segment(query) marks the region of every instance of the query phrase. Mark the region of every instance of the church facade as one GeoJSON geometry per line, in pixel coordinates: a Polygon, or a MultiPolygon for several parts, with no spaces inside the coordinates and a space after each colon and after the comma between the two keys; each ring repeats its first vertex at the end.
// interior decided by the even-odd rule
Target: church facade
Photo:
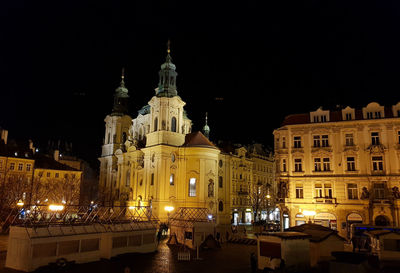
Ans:
{"type": "MultiPolygon", "coordinates": [[[[148,104],[139,110],[137,116],[133,118],[128,114],[128,90],[125,86],[123,74],[120,86],[115,91],[113,112],[105,118],[105,134],[100,161],[100,177],[99,186],[100,198],[106,205],[141,206],[150,206],[154,214],[162,221],[167,221],[172,209],[176,210],[181,207],[208,208],[216,222],[221,225],[231,225],[233,213],[241,213],[238,222],[252,221],[252,217],[246,217],[245,212],[251,210],[249,192],[252,184],[261,181],[266,183],[267,179],[255,180],[261,176],[258,168],[257,177],[253,177],[253,162],[250,155],[258,154],[254,148],[251,154],[243,147],[227,154],[208,139],[209,127],[204,125],[204,132],[192,132],[192,122],[188,117],[184,108],[185,103],[178,94],[176,86],[177,73],[168,49],[166,60],[161,66],[158,86],[148,104]],[[240,180],[235,168],[241,168],[240,180]],[[239,188],[235,186],[239,181],[244,185],[239,188]],[[237,198],[238,194],[244,201],[238,203],[237,198]]],[[[274,180],[265,172],[273,170],[272,165],[274,161],[271,154],[264,158],[260,154],[257,158],[258,165],[262,164],[270,166],[262,169],[270,182],[274,180]]]]}

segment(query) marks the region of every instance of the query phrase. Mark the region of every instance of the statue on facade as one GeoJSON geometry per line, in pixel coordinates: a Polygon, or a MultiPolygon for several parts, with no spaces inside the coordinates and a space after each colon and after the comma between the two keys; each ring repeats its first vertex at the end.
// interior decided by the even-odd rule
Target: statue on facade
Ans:
{"type": "Polygon", "coordinates": [[[288,186],[287,182],[283,181],[280,181],[279,183],[278,194],[277,192],[278,198],[288,198],[288,186]]]}
{"type": "Polygon", "coordinates": [[[392,192],[394,199],[400,199],[400,195],[399,188],[396,186],[395,185],[392,189],[392,192]]]}
{"type": "Polygon", "coordinates": [[[367,188],[365,187],[363,187],[362,190],[361,199],[368,199],[369,197],[369,192],[367,188]]]}
{"type": "Polygon", "coordinates": [[[208,186],[208,197],[214,197],[214,184],[213,180],[210,180],[208,186]]]}

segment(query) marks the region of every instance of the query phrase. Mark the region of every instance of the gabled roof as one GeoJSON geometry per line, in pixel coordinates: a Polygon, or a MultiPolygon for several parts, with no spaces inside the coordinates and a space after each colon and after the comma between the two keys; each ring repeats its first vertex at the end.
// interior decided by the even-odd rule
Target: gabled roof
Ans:
{"type": "Polygon", "coordinates": [[[191,133],[190,133],[185,136],[185,141],[183,145],[181,146],[186,147],[199,147],[212,148],[217,149],[217,147],[210,141],[199,131],[191,133]]]}
{"type": "Polygon", "coordinates": [[[316,224],[302,224],[304,225],[295,226],[284,230],[289,231],[300,232],[305,233],[311,235],[310,241],[313,242],[320,242],[326,239],[330,236],[332,235],[337,236],[337,237],[342,240],[346,240],[337,234],[338,232],[329,228],[316,224]]]}

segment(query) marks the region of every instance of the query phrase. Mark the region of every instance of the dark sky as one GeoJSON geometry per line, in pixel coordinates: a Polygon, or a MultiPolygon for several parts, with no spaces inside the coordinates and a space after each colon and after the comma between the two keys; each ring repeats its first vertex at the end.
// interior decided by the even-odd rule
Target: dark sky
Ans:
{"type": "Polygon", "coordinates": [[[285,115],[313,111],[320,106],[331,108],[337,105],[362,107],[373,100],[388,106],[398,102],[400,50],[399,36],[400,16],[400,3],[396,1],[325,0],[321,1],[236,1],[229,1],[226,5],[203,1],[144,1],[16,1],[2,1],[0,8],[0,125],[8,130],[11,138],[32,139],[37,143],[60,139],[72,141],[76,152],[87,160],[95,162],[100,153],[104,130],[104,117],[111,112],[113,92],[119,83],[121,67],[126,67],[126,82],[130,93],[132,116],[153,97],[158,80],[158,72],[166,54],[166,42],[170,38],[173,61],[177,67],[178,93],[187,104],[185,108],[194,123],[194,130],[200,130],[204,123],[204,114],[208,111],[212,139],[229,139],[244,143],[256,141],[271,145],[273,129],[279,127],[285,115]]]}

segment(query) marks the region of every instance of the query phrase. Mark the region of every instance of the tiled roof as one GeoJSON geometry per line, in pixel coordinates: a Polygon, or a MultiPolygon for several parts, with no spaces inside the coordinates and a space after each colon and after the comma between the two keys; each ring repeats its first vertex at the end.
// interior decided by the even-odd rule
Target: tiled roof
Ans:
{"type": "Polygon", "coordinates": [[[217,147],[211,142],[199,131],[198,131],[186,135],[184,144],[181,146],[186,147],[204,147],[213,148],[217,149],[217,147]]]}
{"type": "Polygon", "coordinates": [[[51,157],[46,155],[40,154],[35,154],[33,158],[35,161],[35,168],[40,169],[46,169],[61,170],[78,171],[76,169],[61,163],[55,160],[51,157]]]}
{"type": "MultiPolygon", "coordinates": [[[[289,125],[302,124],[306,124],[311,123],[310,117],[310,113],[302,113],[300,114],[292,114],[285,117],[281,125],[282,126],[289,125]]],[[[344,121],[342,117],[342,111],[341,109],[339,110],[329,110],[329,118],[330,122],[333,122],[344,121]]],[[[384,114],[385,118],[393,118],[393,112],[391,106],[384,106],[384,114]]],[[[362,109],[355,109],[355,120],[363,120],[363,114],[362,109]]]]}

